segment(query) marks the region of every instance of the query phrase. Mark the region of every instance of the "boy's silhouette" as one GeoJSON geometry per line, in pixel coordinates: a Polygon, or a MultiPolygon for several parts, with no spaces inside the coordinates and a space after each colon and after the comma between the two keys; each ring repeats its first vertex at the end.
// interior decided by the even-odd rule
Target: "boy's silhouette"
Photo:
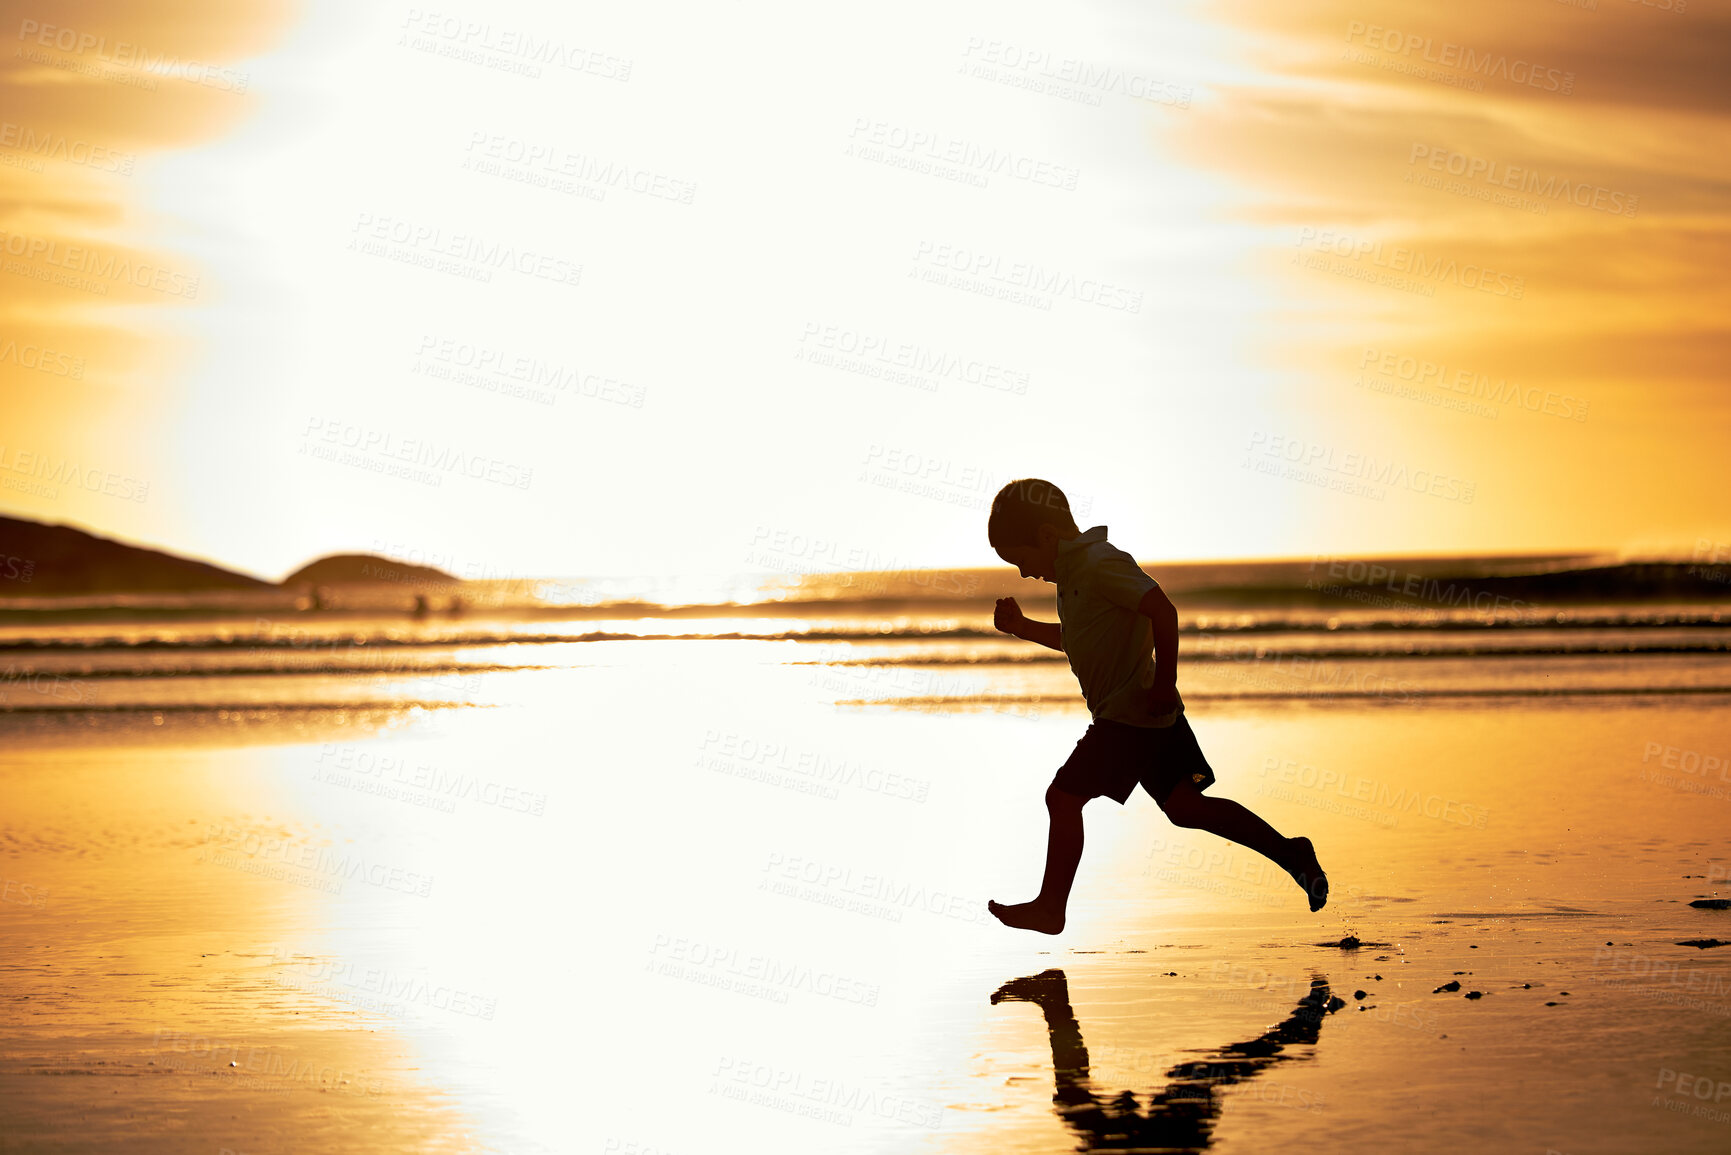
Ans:
{"type": "Polygon", "coordinates": [[[1189,726],[1176,686],[1177,612],[1160,587],[1137,566],[1131,556],[1108,543],[1104,525],[1082,532],[1076,527],[1064,494],[1048,481],[1027,479],[1010,482],[996,496],[988,520],[988,540],[998,554],[1024,576],[1056,584],[1058,624],[1027,619],[1012,597],[998,600],[994,623],[1000,631],[1066,653],[1094,720],[1045,793],[1050,823],[1046,867],[1039,896],[1015,906],[989,901],[989,910],[1006,925],[1057,935],[1064,927],[1068,897],[1083,848],[1082,808],[1091,798],[1104,795],[1123,805],[1139,780],[1174,825],[1207,830],[1261,853],[1288,871],[1307,895],[1312,912],[1325,905],[1329,885],[1308,838],[1286,838],[1241,803],[1201,793],[1215,778],[1189,726]]]}
{"type": "Polygon", "coordinates": [[[1127,1090],[1105,1101],[1091,1087],[1088,1052],[1069,1001],[1066,975],[1060,968],[1005,982],[990,1000],[1035,1002],[1043,1012],[1051,1042],[1055,1082],[1054,1109],[1084,1140],[1083,1150],[1198,1151],[1207,1147],[1221,1107],[1214,1088],[1250,1080],[1275,1063],[1299,1057],[1282,1053],[1288,1045],[1317,1043],[1322,1018],[1346,1004],[1332,995],[1325,979],[1313,976],[1310,993],[1300,999],[1292,1015],[1254,1040],[1229,1044],[1165,1072],[1170,1081],[1162,1090],[1150,1092],[1145,1112],[1139,1109],[1134,1092],[1127,1090]]]}

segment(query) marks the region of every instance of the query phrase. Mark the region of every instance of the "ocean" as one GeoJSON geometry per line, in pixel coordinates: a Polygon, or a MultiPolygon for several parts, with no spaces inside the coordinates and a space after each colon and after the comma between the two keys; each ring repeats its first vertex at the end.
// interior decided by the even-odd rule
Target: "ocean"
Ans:
{"type": "Polygon", "coordinates": [[[1221,794],[1314,841],[1334,888],[1316,915],[1283,872],[1233,843],[1171,825],[1146,795],[1092,803],[1068,927],[1054,939],[998,926],[984,906],[1034,895],[1047,833],[1042,792],[1089,721],[1062,655],[994,633],[990,610],[1005,595],[1050,620],[1050,597],[1003,571],[791,574],[706,580],[337,586],[309,593],[6,602],[0,627],[0,1116],[20,1149],[185,1151],[187,1137],[238,1152],[400,1151],[499,1152],[1261,1150],[1307,1142],[1408,1150],[1723,1151],[1731,1132],[1730,932],[1731,744],[1727,585],[1710,568],[1579,559],[1326,561],[1151,568],[1181,610],[1180,690],[1221,794]]]}
{"type": "MultiPolygon", "coordinates": [[[[321,589],[312,597],[275,591],[110,598],[8,599],[0,607],[0,710],[10,714],[357,708],[391,710],[505,703],[523,678],[612,660],[622,642],[752,642],[779,664],[823,666],[846,702],[894,702],[909,707],[1028,709],[1072,700],[1076,693],[1063,656],[997,633],[990,623],[995,599],[1016,595],[1029,615],[1056,620],[1048,588],[1000,570],[932,570],[885,573],[805,573],[670,584],[612,580],[488,581],[442,585],[385,582],[321,589]]],[[[1440,698],[1731,693],[1731,567],[1618,563],[1577,558],[1457,558],[1195,564],[1151,567],[1179,608],[1185,700],[1365,698],[1408,704],[1440,698]]]]}

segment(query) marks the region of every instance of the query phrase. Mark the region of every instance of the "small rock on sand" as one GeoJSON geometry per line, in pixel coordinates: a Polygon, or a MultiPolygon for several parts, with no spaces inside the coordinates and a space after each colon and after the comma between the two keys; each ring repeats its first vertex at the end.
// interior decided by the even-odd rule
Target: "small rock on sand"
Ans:
{"type": "Polygon", "coordinates": [[[1467,992],[1464,996],[1466,999],[1475,1000],[1484,997],[1483,992],[1482,992],[1476,990],[1467,992]]]}
{"type": "Polygon", "coordinates": [[[1461,986],[1458,980],[1451,980],[1451,981],[1436,988],[1432,993],[1452,992],[1460,990],[1461,986]]]}
{"type": "Polygon", "coordinates": [[[1367,997],[1367,992],[1361,989],[1354,992],[1354,996],[1355,1000],[1362,1000],[1367,997]]]}
{"type": "Polygon", "coordinates": [[[1731,899],[1717,898],[1713,899],[1705,899],[1692,901],[1689,905],[1695,908],[1720,910],[1731,909],[1731,899]]]}
{"type": "Polygon", "coordinates": [[[1691,946],[1703,949],[1731,945],[1731,941],[1715,939],[1692,939],[1679,941],[1677,945],[1691,946]]]}

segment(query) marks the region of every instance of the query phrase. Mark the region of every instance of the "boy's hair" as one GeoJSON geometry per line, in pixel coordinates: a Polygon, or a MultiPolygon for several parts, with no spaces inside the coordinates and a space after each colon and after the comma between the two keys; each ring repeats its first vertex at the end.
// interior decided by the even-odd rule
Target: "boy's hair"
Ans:
{"type": "Polygon", "coordinates": [[[1039,479],[1019,479],[1006,484],[995,497],[989,514],[987,530],[989,542],[994,549],[1037,544],[1038,526],[1049,524],[1067,534],[1078,533],[1066,496],[1053,483],[1039,479]]]}

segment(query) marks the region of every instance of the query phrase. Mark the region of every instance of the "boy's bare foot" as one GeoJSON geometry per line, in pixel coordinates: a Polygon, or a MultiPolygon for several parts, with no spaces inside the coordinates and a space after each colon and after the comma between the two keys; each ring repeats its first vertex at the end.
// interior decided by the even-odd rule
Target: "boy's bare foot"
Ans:
{"type": "Polygon", "coordinates": [[[1326,904],[1329,887],[1327,877],[1317,860],[1313,845],[1308,838],[1299,837],[1288,840],[1286,869],[1305,892],[1312,912],[1318,911],[1326,904]]]}
{"type": "Polygon", "coordinates": [[[1034,902],[1011,905],[1005,905],[989,899],[987,906],[990,912],[1004,924],[1014,928],[1032,930],[1054,936],[1063,930],[1065,923],[1065,913],[1061,910],[1053,912],[1034,902]]]}

